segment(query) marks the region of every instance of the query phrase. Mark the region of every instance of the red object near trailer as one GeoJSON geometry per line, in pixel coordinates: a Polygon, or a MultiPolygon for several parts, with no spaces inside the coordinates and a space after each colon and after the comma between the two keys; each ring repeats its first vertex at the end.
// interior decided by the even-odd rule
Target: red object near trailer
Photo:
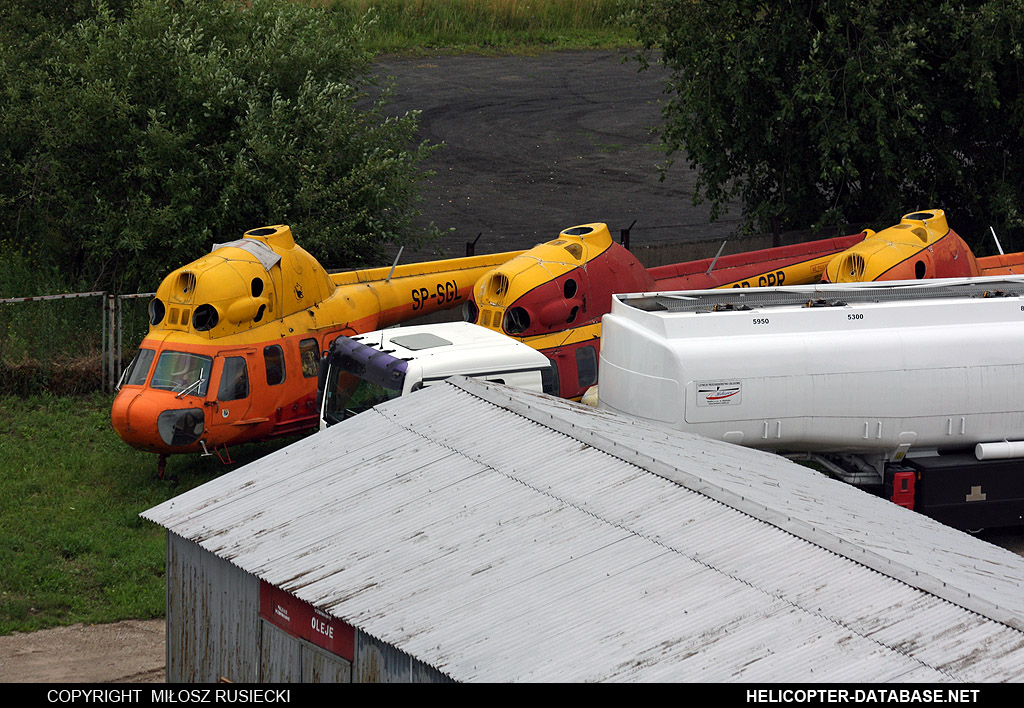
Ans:
{"type": "Polygon", "coordinates": [[[915,488],[916,476],[912,470],[894,472],[892,476],[892,491],[890,496],[890,500],[898,505],[911,510],[914,509],[915,488]]]}

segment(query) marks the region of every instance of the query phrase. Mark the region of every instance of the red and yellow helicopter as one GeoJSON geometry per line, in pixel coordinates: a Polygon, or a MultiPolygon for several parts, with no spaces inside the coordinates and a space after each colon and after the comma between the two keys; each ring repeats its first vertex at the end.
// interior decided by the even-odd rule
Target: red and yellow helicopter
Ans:
{"type": "Polygon", "coordinates": [[[878,232],[867,230],[862,241],[847,249],[830,261],[821,280],[836,283],[887,280],[908,280],[934,278],[971,277],[1020,273],[1024,262],[1024,253],[976,258],[962,238],[948,226],[945,212],[939,208],[906,214],[899,223],[878,232]]]}
{"type": "Polygon", "coordinates": [[[511,252],[330,274],[305,250],[296,245],[289,227],[281,225],[247,231],[242,239],[218,245],[209,254],[167,275],[149,306],[150,329],[132,363],[126,369],[112,407],[112,425],[123,440],[134,447],[159,454],[161,475],[167,454],[191,452],[226,454],[227,446],[291,434],[315,427],[317,377],[320,355],[339,334],[352,335],[384,327],[464,303],[478,278],[519,253],[511,252]]]}
{"type": "Polygon", "coordinates": [[[613,242],[606,226],[598,222],[565,229],[557,239],[533,248],[497,267],[478,282],[464,310],[464,319],[512,336],[541,351],[556,364],[560,396],[578,400],[596,382],[602,315],[609,311],[612,293],[663,291],[861,281],[998,275],[1024,272],[1024,253],[976,258],[961,237],[948,227],[944,211],[935,209],[906,214],[898,224],[878,232],[869,230],[853,235],[649,269],[640,265],[632,254],[613,242]]]}
{"type": "Polygon", "coordinates": [[[610,311],[612,294],[723,287],[746,287],[818,282],[830,261],[839,253],[864,239],[865,233],[645,269],[631,252],[614,242],[605,223],[591,223],[563,230],[556,239],[528,250],[492,270],[477,283],[463,313],[464,319],[517,338],[542,352],[555,363],[559,396],[578,400],[596,381],[602,315],[610,311]]]}

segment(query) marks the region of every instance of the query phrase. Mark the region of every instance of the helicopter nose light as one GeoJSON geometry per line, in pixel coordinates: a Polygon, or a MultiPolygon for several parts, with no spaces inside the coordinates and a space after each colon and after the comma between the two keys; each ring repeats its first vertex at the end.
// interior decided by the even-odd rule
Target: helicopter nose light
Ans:
{"type": "Polygon", "coordinates": [[[194,443],[202,435],[205,423],[203,410],[195,408],[190,409],[168,410],[161,413],[158,418],[157,427],[161,438],[165,444],[172,446],[184,446],[194,443]]]}

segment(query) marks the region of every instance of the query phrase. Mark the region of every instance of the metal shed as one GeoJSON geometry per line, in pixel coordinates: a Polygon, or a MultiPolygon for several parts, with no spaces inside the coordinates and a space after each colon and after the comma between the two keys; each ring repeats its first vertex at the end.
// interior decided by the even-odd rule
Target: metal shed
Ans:
{"type": "Polygon", "coordinates": [[[175,681],[234,680],[875,682],[1014,681],[1024,673],[1024,558],[770,454],[682,434],[550,397],[459,378],[384,404],[142,513],[168,530],[168,680],[175,681]]]}

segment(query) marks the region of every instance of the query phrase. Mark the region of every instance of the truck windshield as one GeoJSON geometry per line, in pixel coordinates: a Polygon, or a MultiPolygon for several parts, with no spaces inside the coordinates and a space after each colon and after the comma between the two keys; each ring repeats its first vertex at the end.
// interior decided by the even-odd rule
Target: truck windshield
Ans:
{"type": "Polygon", "coordinates": [[[329,354],[325,359],[326,375],[321,377],[318,394],[322,396],[324,421],[328,426],[388,400],[400,396],[403,388],[408,362],[391,356],[388,352],[361,343],[354,338],[340,336],[332,343],[329,354]]]}
{"type": "Polygon", "coordinates": [[[401,390],[389,389],[333,366],[328,378],[324,408],[324,417],[329,426],[386,401],[401,395],[401,390]]]}

